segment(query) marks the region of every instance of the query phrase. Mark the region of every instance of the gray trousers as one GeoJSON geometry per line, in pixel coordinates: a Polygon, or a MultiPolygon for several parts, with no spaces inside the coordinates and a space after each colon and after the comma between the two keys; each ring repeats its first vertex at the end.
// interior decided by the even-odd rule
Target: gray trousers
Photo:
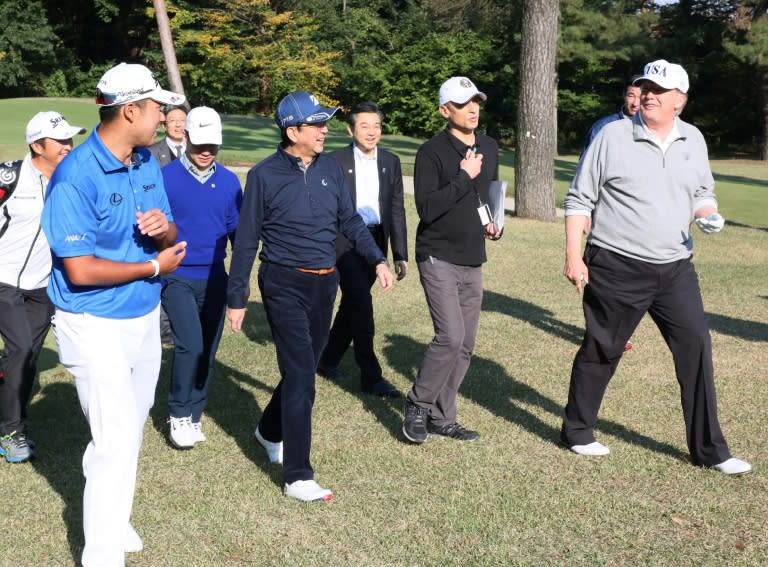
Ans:
{"type": "Polygon", "coordinates": [[[408,395],[409,400],[428,411],[429,421],[436,426],[443,426],[456,421],[456,399],[458,390],[467,372],[476,338],[481,308],[483,291],[481,266],[461,266],[431,258],[426,261],[418,262],[418,269],[433,323],[435,336],[427,348],[414,384],[408,395]]]}

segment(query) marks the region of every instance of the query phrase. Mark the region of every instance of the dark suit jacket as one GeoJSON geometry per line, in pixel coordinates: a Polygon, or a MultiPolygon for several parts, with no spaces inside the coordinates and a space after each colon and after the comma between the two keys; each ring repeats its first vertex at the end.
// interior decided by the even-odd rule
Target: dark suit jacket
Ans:
{"type": "MultiPolygon", "coordinates": [[[[400,160],[395,154],[377,147],[377,157],[379,177],[379,202],[383,240],[378,243],[385,255],[387,254],[387,246],[391,241],[392,256],[394,261],[408,261],[406,221],[403,198],[403,181],[400,160]]],[[[342,167],[346,183],[350,190],[353,201],[356,206],[356,195],[355,162],[352,144],[329,154],[335,158],[342,167]]],[[[337,258],[353,248],[343,235],[339,235],[336,242],[337,258]]]]}
{"type": "Polygon", "coordinates": [[[164,137],[163,139],[153,144],[147,148],[156,159],[158,162],[161,168],[177,158],[170,149],[164,137]]]}

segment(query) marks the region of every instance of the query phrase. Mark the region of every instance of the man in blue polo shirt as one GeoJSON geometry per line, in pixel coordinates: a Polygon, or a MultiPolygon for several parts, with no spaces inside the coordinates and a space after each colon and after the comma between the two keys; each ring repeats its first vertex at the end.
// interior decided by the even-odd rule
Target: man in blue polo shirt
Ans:
{"type": "Polygon", "coordinates": [[[56,308],[54,325],[60,361],[74,375],[78,397],[92,436],[82,461],[86,479],[83,503],[84,550],[82,556],[83,567],[123,567],[125,551],[139,551],[144,545],[130,524],[139,452],[143,437],[143,427],[153,402],[161,360],[159,325],[160,275],[174,271],[184,256],[185,243],[175,244],[176,234],[159,166],[144,147],[151,144],[162,117],[161,104],[181,104],[185,97],[163,90],[146,66],[122,63],[105,72],[95,92],[101,121],[88,139],[69,154],[52,177],[42,216],[42,226],[51,248],[53,267],[47,291],[56,308]]]}

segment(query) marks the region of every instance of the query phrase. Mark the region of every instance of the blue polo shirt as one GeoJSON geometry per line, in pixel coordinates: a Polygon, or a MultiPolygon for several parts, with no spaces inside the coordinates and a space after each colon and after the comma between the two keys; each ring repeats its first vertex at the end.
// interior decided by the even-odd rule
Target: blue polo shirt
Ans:
{"type": "Polygon", "coordinates": [[[92,255],[98,258],[120,262],[143,262],[155,257],[158,251],[151,237],[140,234],[137,224],[136,212],[159,208],[171,222],[172,216],[165,192],[160,168],[147,149],[137,148],[129,166],[124,165],[105,147],[95,128],[87,140],[75,148],[57,167],[50,181],[41,220],[41,224],[51,248],[53,267],[47,293],[55,305],[62,310],[77,313],[83,312],[102,317],[119,319],[139,317],[153,310],[160,301],[160,278],[148,278],[110,286],[78,286],[70,283],[63,266],[63,258],[92,255]]]}

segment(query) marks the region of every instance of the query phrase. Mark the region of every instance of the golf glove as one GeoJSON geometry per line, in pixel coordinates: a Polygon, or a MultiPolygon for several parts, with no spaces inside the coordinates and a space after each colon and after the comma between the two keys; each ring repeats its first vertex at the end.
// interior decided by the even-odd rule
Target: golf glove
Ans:
{"type": "Polygon", "coordinates": [[[695,218],[696,224],[700,230],[708,234],[718,233],[723,227],[725,223],[725,219],[718,213],[713,213],[705,217],[695,218]]]}

